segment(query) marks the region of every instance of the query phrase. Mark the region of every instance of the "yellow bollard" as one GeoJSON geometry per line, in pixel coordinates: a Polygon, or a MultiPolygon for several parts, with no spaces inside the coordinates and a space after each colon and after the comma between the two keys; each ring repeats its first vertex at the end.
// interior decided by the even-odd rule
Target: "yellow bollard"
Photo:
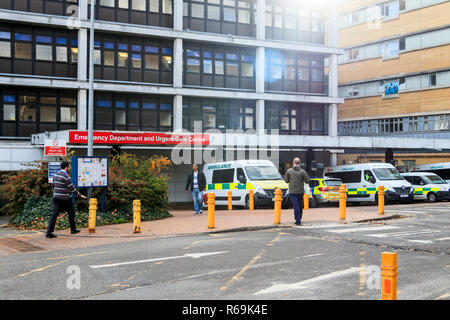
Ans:
{"type": "Polygon", "coordinates": [[[232,191],[228,191],[228,210],[230,210],[231,212],[232,208],[232,191]]]}
{"type": "Polygon", "coordinates": [[[88,233],[95,233],[96,221],[97,201],[97,199],[95,198],[91,198],[89,202],[89,209],[88,228],[88,233]]]}
{"type": "Polygon", "coordinates": [[[304,194],[304,200],[303,198],[304,206],[304,210],[308,210],[309,208],[309,196],[310,195],[304,194]]]}
{"type": "Polygon", "coordinates": [[[249,209],[250,211],[254,210],[254,192],[253,190],[249,190],[249,209]]]}
{"type": "Polygon", "coordinates": [[[280,224],[281,222],[281,208],[282,196],[282,192],[280,189],[276,188],[275,193],[274,213],[274,224],[280,224]]]}
{"type": "Polygon", "coordinates": [[[208,193],[207,197],[208,199],[208,228],[215,228],[215,194],[213,193],[208,193]]]}
{"type": "Polygon", "coordinates": [[[345,220],[346,216],[346,205],[347,193],[347,189],[345,185],[344,184],[340,186],[339,193],[339,219],[341,220],[345,220]]]}
{"type": "Polygon", "coordinates": [[[384,207],[385,201],[385,194],[384,190],[385,190],[384,186],[379,186],[378,189],[378,213],[381,215],[385,214],[384,213],[385,205],[384,207]]]}
{"type": "Polygon", "coordinates": [[[381,279],[381,300],[397,300],[397,276],[398,272],[397,257],[397,253],[389,252],[382,252],[381,279]]]}
{"type": "Polygon", "coordinates": [[[132,233],[141,233],[141,204],[140,200],[134,200],[133,203],[133,216],[134,232],[132,233]]]}

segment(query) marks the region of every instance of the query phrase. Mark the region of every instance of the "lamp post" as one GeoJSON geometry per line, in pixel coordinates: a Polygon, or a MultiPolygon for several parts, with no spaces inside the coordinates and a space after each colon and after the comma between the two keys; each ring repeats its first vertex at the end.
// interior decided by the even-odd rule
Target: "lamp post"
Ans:
{"type": "MultiPolygon", "coordinates": [[[[94,55],[94,20],[95,6],[96,0],[91,0],[90,15],[90,35],[89,58],[89,82],[88,105],[88,145],[87,156],[93,156],[93,138],[94,116],[94,55]]],[[[88,197],[90,200],[92,192],[92,188],[88,188],[88,197]]]]}

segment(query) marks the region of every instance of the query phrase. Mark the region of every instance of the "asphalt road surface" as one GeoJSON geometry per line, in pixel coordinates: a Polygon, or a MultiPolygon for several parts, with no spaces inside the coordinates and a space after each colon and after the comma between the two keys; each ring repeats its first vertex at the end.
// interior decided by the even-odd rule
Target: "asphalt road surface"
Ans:
{"type": "Polygon", "coordinates": [[[308,225],[290,228],[193,236],[187,236],[139,241],[54,252],[37,252],[3,257],[0,261],[0,299],[180,299],[184,300],[211,299],[239,300],[244,299],[337,299],[380,300],[379,271],[382,251],[398,252],[398,300],[417,299],[450,300],[450,260],[449,256],[450,232],[450,204],[440,203],[420,207],[410,206],[393,206],[388,208],[404,215],[414,214],[415,218],[404,218],[374,223],[308,225]]]}

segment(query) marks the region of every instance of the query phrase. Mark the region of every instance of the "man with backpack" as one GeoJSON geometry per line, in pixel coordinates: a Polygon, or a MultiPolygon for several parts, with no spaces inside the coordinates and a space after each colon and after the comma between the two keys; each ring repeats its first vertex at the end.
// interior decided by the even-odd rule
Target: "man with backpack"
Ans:
{"type": "Polygon", "coordinates": [[[305,191],[305,184],[310,184],[310,179],[306,171],[301,168],[300,163],[301,163],[300,158],[296,157],[293,161],[293,167],[287,170],[285,177],[285,182],[289,184],[289,194],[294,207],[295,225],[301,225],[302,214],[303,208],[303,198],[305,191]]]}

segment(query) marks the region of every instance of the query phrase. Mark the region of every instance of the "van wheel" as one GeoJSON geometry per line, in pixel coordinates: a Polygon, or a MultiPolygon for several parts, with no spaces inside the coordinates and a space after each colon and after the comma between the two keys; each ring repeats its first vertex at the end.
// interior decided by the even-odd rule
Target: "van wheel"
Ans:
{"type": "Polygon", "coordinates": [[[427,198],[428,202],[433,203],[437,201],[437,198],[435,193],[431,192],[429,192],[427,196],[427,198]]]}
{"type": "Polygon", "coordinates": [[[317,208],[319,204],[319,201],[318,200],[314,195],[309,202],[311,208],[317,208]]]}

